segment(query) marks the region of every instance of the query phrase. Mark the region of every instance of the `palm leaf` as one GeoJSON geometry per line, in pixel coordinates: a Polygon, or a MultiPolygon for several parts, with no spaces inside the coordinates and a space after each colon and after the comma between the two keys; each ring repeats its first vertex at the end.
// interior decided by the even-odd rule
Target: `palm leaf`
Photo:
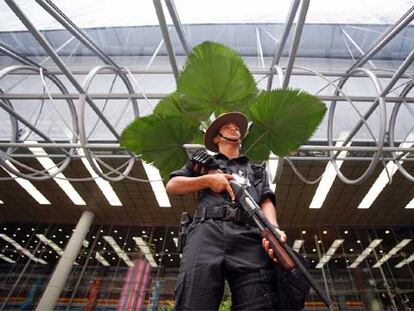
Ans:
{"type": "Polygon", "coordinates": [[[170,172],[182,167],[186,162],[188,158],[185,150],[182,145],[186,143],[190,143],[194,140],[198,133],[199,123],[193,119],[189,119],[184,116],[162,116],[153,114],[142,118],[137,118],[128,125],[124,130],[121,136],[120,141],[121,146],[139,155],[141,159],[156,166],[160,171],[163,178],[168,178],[170,172]]]}
{"type": "Polygon", "coordinates": [[[291,151],[295,150],[310,138],[322,120],[326,111],[326,105],[314,96],[305,92],[297,90],[281,90],[265,91],[259,95],[256,102],[250,106],[249,115],[253,123],[249,132],[243,143],[243,152],[254,160],[267,160],[270,151],[280,156],[285,156],[291,151]]]}
{"type": "Polygon", "coordinates": [[[182,108],[180,106],[178,97],[176,93],[172,93],[165,97],[158,103],[153,112],[153,114],[158,115],[166,116],[181,115],[183,114],[182,108]]]}
{"type": "Polygon", "coordinates": [[[213,112],[218,115],[224,112],[233,111],[239,111],[243,112],[247,111],[249,105],[256,96],[257,92],[256,84],[252,76],[240,55],[229,47],[218,43],[210,42],[205,42],[195,47],[189,56],[177,83],[177,95],[181,106],[184,112],[202,121],[207,119],[213,112]]]}

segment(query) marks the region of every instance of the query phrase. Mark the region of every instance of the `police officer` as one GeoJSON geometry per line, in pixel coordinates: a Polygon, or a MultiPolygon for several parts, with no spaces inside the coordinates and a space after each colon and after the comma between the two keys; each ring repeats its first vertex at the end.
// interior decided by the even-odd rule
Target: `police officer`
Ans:
{"type": "Polygon", "coordinates": [[[247,130],[248,122],[243,113],[231,112],[219,116],[207,129],[204,138],[206,148],[217,153],[214,157],[219,169],[199,176],[192,170],[189,164],[171,174],[171,178],[165,187],[170,194],[183,194],[198,192],[197,199],[198,203],[194,221],[189,225],[175,291],[176,297],[176,310],[217,310],[222,300],[225,278],[228,282],[232,293],[232,310],[276,310],[277,298],[272,287],[272,272],[275,259],[267,241],[261,239],[258,229],[253,226],[249,218],[237,203],[229,181],[236,178],[247,183],[250,194],[261,207],[262,211],[267,218],[277,229],[284,242],[287,238],[284,231],[280,230],[276,219],[275,196],[269,185],[265,169],[261,166],[250,164],[248,158],[240,153],[240,144],[247,130]]]}

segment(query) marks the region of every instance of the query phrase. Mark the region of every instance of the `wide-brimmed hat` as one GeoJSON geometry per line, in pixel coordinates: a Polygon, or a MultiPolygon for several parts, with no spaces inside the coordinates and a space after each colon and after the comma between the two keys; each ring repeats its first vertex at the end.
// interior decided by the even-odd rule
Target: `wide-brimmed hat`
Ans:
{"type": "Polygon", "coordinates": [[[233,123],[238,126],[240,130],[241,138],[245,136],[247,129],[248,125],[248,121],[246,117],[243,113],[237,112],[231,112],[227,113],[224,113],[217,117],[211,124],[208,128],[204,136],[204,141],[205,147],[209,150],[214,152],[218,152],[218,148],[217,144],[213,142],[214,137],[218,134],[219,129],[224,125],[229,123],[233,123]]]}

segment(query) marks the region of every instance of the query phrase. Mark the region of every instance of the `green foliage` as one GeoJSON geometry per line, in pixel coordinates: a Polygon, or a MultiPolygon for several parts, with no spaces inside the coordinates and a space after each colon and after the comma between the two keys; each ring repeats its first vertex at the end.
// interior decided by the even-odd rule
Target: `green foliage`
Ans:
{"type": "Polygon", "coordinates": [[[183,115],[183,111],[178,101],[178,97],[176,93],[172,93],[164,98],[158,103],[153,112],[153,114],[157,115],[168,116],[179,115],[183,115]]]}
{"type": "Polygon", "coordinates": [[[222,301],[222,302],[219,308],[219,311],[230,311],[231,309],[231,300],[229,297],[229,299],[222,301]]]}
{"type": "Polygon", "coordinates": [[[170,172],[179,168],[187,161],[187,155],[182,145],[193,141],[197,136],[199,124],[195,120],[186,118],[185,116],[161,116],[155,114],[141,118],[137,118],[126,127],[121,136],[120,145],[140,156],[143,160],[156,166],[160,171],[163,178],[168,178],[170,172]]]}
{"type": "Polygon", "coordinates": [[[217,116],[223,112],[238,111],[246,113],[252,122],[249,132],[243,143],[242,151],[253,160],[267,160],[270,152],[283,156],[294,150],[307,141],[323,118],[327,107],[316,97],[300,90],[278,90],[258,93],[255,81],[240,55],[227,46],[212,42],[205,42],[193,48],[177,81],[177,89],[159,102],[152,115],[136,119],[124,129],[120,141],[121,146],[135,153],[147,162],[155,165],[161,172],[163,178],[167,178],[170,172],[183,166],[188,158],[182,145],[186,143],[204,143],[200,129],[206,129],[210,121],[209,118],[213,113],[217,116]]]}
{"type": "Polygon", "coordinates": [[[192,54],[189,55],[183,70],[180,75],[176,93],[180,100],[180,104],[185,113],[194,117],[201,121],[205,120],[214,112],[216,116],[224,112],[235,111],[243,112],[247,110],[249,103],[256,97],[257,91],[256,84],[253,77],[239,54],[227,46],[218,43],[210,42],[205,42],[193,48],[192,54]]]}
{"type": "Polygon", "coordinates": [[[269,91],[262,92],[258,97],[256,102],[250,106],[248,114],[253,123],[248,134],[243,143],[243,149],[244,153],[254,160],[267,160],[270,151],[280,156],[285,156],[290,152],[295,150],[309,139],[323,118],[326,111],[326,106],[316,97],[303,91],[297,90],[280,90],[269,91]]]}

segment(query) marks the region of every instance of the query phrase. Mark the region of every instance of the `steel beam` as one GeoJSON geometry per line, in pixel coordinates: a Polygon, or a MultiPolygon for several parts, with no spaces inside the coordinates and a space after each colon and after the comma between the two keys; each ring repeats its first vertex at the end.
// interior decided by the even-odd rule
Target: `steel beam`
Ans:
{"type": "MultiPolygon", "coordinates": [[[[172,70],[166,69],[132,69],[129,71],[133,74],[142,75],[154,75],[161,74],[159,75],[173,74],[172,70]]],[[[348,74],[343,71],[320,71],[320,74],[327,77],[342,77],[348,74]]],[[[304,76],[316,76],[313,73],[296,68],[293,68],[291,75],[304,76]]],[[[250,70],[253,75],[269,75],[269,69],[254,68],[250,70]]],[[[378,78],[390,78],[394,75],[392,73],[382,72],[377,73],[378,78]]],[[[78,75],[85,75],[89,73],[89,70],[73,70],[71,74],[78,75]]],[[[48,73],[56,75],[63,75],[63,71],[53,69],[48,71],[48,73]]],[[[351,73],[351,76],[357,78],[365,78],[367,77],[359,73],[351,73]]],[[[14,75],[36,75],[30,71],[13,74],[14,75]]],[[[112,71],[104,71],[100,74],[113,74],[112,71]]],[[[406,78],[413,78],[408,75],[406,75],[406,78]]],[[[380,67],[377,71],[381,71],[380,67]]]]}
{"type": "MultiPolygon", "coordinates": [[[[299,151],[340,151],[373,152],[378,151],[378,147],[374,146],[337,146],[315,145],[304,145],[297,149],[299,151]]],[[[31,147],[48,148],[80,148],[83,146],[79,143],[46,143],[40,142],[35,144],[25,143],[18,143],[0,142],[0,147],[7,148],[11,147],[14,148],[27,148],[31,147]]],[[[85,145],[85,148],[95,149],[122,150],[119,143],[89,143],[85,145]]],[[[383,152],[414,152],[414,147],[401,148],[397,147],[383,147],[383,152]]]]}
{"type": "MultiPolygon", "coordinates": [[[[10,156],[14,159],[25,158],[23,159],[43,158],[60,159],[66,157],[61,154],[34,155],[25,153],[19,154],[14,153],[10,156]]],[[[324,162],[329,161],[333,158],[325,156],[309,156],[306,155],[302,156],[289,156],[289,160],[294,161],[322,161],[324,162]]],[[[103,159],[129,159],[131,155],[123,154],[96,154],[96,157],[103,159]]],[[[342,158],[337,158],[338,161],[354,161],[369,162],[373,160],[369,157],[350,157],[349,156],[342,158]]],[[[81,155],[74,155],[70,158],[74,159],[78,159],[85,158],[85,156],[81,155]]],[[[383,161],[391,161],[395,159],[392,157],[383,157],[383,161]]],[[[414,157],[412,158],[406,158],[402,161],[407,162],[414,162],[414,157]]]]}
{"type": "MultiPolygon", "coordinates": [[[[131,94],[127,93],[118,93],[114,94],[102,93],[89,93],[88,96],[92,99],[100,100],[107,99],[127,99],[129,98],[159,100],[167,96],[167,93],[147,93],[145,96],[140,93],[131,94]]],[[[349,99],[357,104],[357,102],[374,102],[378,98],[371,96],[347,96],[321,95],[317,95],[318,98],[324,101],[337,101],[345,103],[349,99]]],[[[48,94],[26,93],[28,94],[13,93],[5,94],[0,92],[0,100],[4,99],[13,100],[36,100],[49,99],[48,94]]],[[[385,98],[387,104],[391,104],[404,102],[409,103],[414,103],[414,97],[402,97],[390,96],[385,98]]],[[[61,94],[63,93],[51,93],[52,99],[58,100],[79,99],[79,94],[75,93],[61,94]]]]}
{"type": "Polygon", "coordinates": [[[306,17],[310,1],[311,0],[302,0],[301,3],[300,10],[298,18],[296,25],[295,31],[291,48],[284,78],[282,88],[287,88],[289,84],[291,74],[294,62],[296,57],[297,51],[300,41],[302,32],[306,17]]]}
{"type": "MultiPolygon", "coordinates": [[[[399,67],[397,71],[394,74],[391,79],[388,83],[383,89],[379,97],[383,97],[387,95],[401,77],[407,69],[414,61],[414,48],[408,56],[399,67]]],[[[361,119],[357,124],[351,131],[346,138],[343,143],[344,146],[352,139],[362,126],[364,123],[361,119]]],[[[367,110],[363,116],[363,118],[365,121],[369,118],[379,105],[379,101],[377,97],[372,106],[367,110]]],[[[336,153],[335,157],[338,155],[336,153]]]]}
{"type": "MultiPolygon", "coordinates": [[[[134,89],[131,83],[127,77],[125,73],[119,65],[114,61],[101,49],[95,43],[83,30],[78,27],[55,5],[49,0],[35,0],[38,4],[75,37],[82,43],[96,54],[96,56],[102,60],[105,64],[109,64],[117,69],[119,75],[123,81],[129,93],[134,93],[134,89]]],[[[132,103],[135,116],[139,116],[138,104],[134,98],[132,103]]]]}
{"type": "Polygon", "coordinates": [[[412,6],[406,13],[379,38],[377,40],[365,54],[352,66],[346,71],[351,73],[354,69],[362,66],[374,55],[392,39],[414,19],[414,6],[412,6]]]}
{"type": "MultiPolygon", "coordinates": [[[[25,26],[32,34],[38,42],[45,50],[63,73],[72,84],[75,88],[80,94],[85,94],[85,93],[81,86],[70,71],[68,67],[66,66],[52,47],[44,37],[34,26],[31,22],[23,12],[16,4],[13,0],[5,0],[6,3],[21,21],[25,26]]],[[[89,97],[85,95],[88,103],[95,113],[100,117],[102,121],[116,138],[119,139],[119,135],[106,118],[102,114],[99,109],[89,97]]]]}
{"type": "Polygon", "coordinates": [[[275,50],[278,44],[279,45],[275,54],[272,60],[272,63],[270,69],[270,73],[267,84],[267,88],[268,92],[271,89],[273,80],[273,66],[278,65],[282,54],[289,34],[292,26],[293,21],[297,11],[300,1],[301,0],[294,0],[291,4],[287,18],[287,19],[284,25],[282,37],[280,41],[281,42],[276,42],[276,45],[275,50]]]}
{"type": "Polygon", "coordinates": [[[171,17],[176,30],[177,34],[182,45],[185,53],[186,55],[190,54],[191,50],[192,49],[188,39],[185,33],[178,14],[173,0],[165,0],[167,8],[171,17]]]}
{"type": "Polygon", "coordinates": [[[176,81],[178,81],[178,79],[179,73],[177,64],[173,47],[171,41],[169,33],[164,14],[162,6],[161,0],[153,0],[154,5],[159,23],[161,32],[164,40],[165,46],[167,50],[168,55],[173,72],[176,81]]]}

